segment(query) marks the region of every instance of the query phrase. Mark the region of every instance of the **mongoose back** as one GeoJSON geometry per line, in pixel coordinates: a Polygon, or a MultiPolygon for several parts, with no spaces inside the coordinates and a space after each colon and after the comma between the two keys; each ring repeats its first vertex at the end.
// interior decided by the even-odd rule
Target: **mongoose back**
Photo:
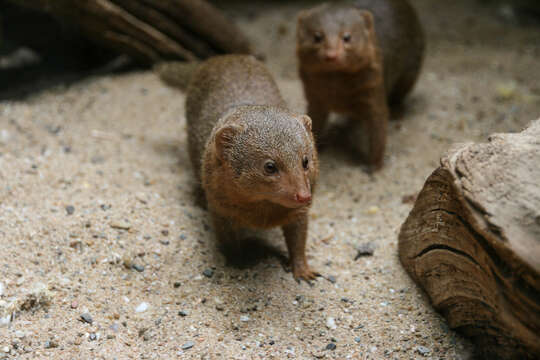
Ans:
{"type": "Polygon", "coordinates": [[[195,172],[204,192],[218,240],[225,245],[234,245],[239,241],[243,228],[265,229],[277,226],[282,226],[290,257],[290,263],[295,279],[312,280],[317,274],[309,268],[305,256],[309,208],[318,173],[318,160],[311,129],[311,120],[307,115],[294,114],[288,110],[272,77],[263,65],[253,57],[240,55],[227,55],[212,58],[201,64],[191,79],[186,100],[186,112],[188,135],[188,149],[195,172]]]}
{"type": "Polygon", "coordinates": [[[308,104],[308,115],[312,117],[315,136],[321,136],[325,128],[329,111],[345,114],[350,118],[349,141],[352,148],[374,169],[382,167],[386,138],[386,131],[389,114],[388,106],[402,101],[405,96],[412,88],[418,76],[424,54],[424,35],[414,9],[404,0],[358,0],[348,3],[341,2],[324,4],[301,12],[298,17],[297,38],[297,54],[299,62],[299,70],[308,104]],[[369,137],[367,155],[362,149],[363,145],[359,140],[363,131],[369,137]]]}

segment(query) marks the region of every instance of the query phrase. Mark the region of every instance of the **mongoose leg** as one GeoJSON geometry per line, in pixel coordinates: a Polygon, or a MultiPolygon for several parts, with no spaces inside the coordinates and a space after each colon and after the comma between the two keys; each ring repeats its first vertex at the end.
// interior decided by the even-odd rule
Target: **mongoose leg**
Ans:
{"type": "Polygon", "coordinates": [[[305,249],[307,237],[307,232],[308,222],[307,215],[303,215],[300,219],[295,222],[285,225],[282,228],[286,241],[290,260],[290,265],[295,279],[308,281],[316,278],[316,277],[321,275],[310,269],[305,256],[305,249]]]}
{"type": "Polygon", "coordinates": [[[365,161],[372,172],[379,169],[383,166],[384,152],[386,144],[387,130],[387,124],[389,120],[389,111],[383,88],[374,90],[375,93],[369,102],[363,104],[362,108],[355,112],[351,122],[352,130],[351,128],[350,146],[357,151],[359,156],[362,156],[361,144],[358,140],[360,135],[364,130],[367,135],[368,141],[368,149],[365,157],[365,161]]]}
{"type": "Polygon", "coordinates": [[[311,117],[312,121],[312,129],[317,145],[320,146],[324,141],[324,134],[326,126],[328,120],[329,112],[324,106],[320,106],[320,102],[314,99],[310,99],[309,101],[307,113],[311,117]]]}
{"type": "Polygon", "coordinates": [[[229,250],[234,251],[239,245],[238,232],[233,226],[229,219],[220,216],[212,212],[211,214],[215,233],[218,240],[221,245],[225,247],[229,250]]]}

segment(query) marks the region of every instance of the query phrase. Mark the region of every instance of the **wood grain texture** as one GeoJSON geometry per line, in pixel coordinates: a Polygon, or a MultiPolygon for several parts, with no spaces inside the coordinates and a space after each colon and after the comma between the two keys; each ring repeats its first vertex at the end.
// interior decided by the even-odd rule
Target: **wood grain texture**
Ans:
{"type": "Polygon", "coordinates": [[[410,275],[426,292],[435,308],[445,316],[451,328],[456,329],[473,339],[478,346],[479,353],[486,358],[517,359],[536,359],[540,356],[540,118],[519,134],[493,134],[487,143],[477,144],[470,143],[456,145],[442,158],[440,167],[433,172],[426,182],[416,201],[415,206],[402,226],[399,237],[399,256],[404,267],[410,275]]]}

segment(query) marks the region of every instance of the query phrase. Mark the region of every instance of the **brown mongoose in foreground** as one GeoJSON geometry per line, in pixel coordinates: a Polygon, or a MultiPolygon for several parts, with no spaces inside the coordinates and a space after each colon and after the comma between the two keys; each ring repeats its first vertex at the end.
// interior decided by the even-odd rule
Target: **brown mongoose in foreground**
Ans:
{"type": "Polygon", "coordinates": [[[424,50],[424,39],[423,32],[414,9],[404,0],[358,0],[348,3],[326,3],[301,12],[298,17],[297,36],[297,54],[299,62],[299,74],[302,80],[308,104],[308,115],[312,118],[315,137],[321,137],[325,129],[329,112],[337,112],[345,115],[349,118],[348,129],[348,141],[356,156],[364,159],[374,171],[382,166],[386,140],[387,123],[389,116],[389,104],[399,103],[412,88],[417,78],[422,62],[424,50]],[[367,152],[362,150],[363,146],[361,139],[362,131],[368,136],[367,152]]]}
{"type": "Polygon", "coordinates": [[[217,238],[225,246],[235,246],[241,239],[243,229],[266,229],[278,226],[282,227],[289,253],[291,270],[296,279],[312,280],[319,274],[310,269],[305,256],[308,222],[308,213],[318,173],[318,159],[311,128],[311,119],[306,115],[294,114],[288,110],[273,79],[262,63],[250,56],[236,55],[226,55],[212,58],[202,63],[194,73],[187,90],[186,109],[189,154],[197,177],[202,186],[213,221],[217,238]]]}

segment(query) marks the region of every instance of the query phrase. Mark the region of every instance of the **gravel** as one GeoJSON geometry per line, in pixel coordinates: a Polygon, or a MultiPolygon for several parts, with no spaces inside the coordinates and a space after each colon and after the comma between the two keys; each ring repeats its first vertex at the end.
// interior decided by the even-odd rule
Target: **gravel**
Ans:
{"type": "Polygon", "coordinates": [[[195,344],[193,341],[189,341],[187,342],[181,346],[182,351],[183,350],[187,350],[192,348],[195,344]]]}
{"type": "MultiPolygon", "coordinates": [[[[122,358],[171,358],[184,351],[178,358],[313,358],[314,354],[336,359],[386,358],[424,358],[467,359],[472,351],[470,343],[448,328],[401,266],[398,255],[398,231],[414,204],[402,201],[404,194],[417,194],[429,174],[438,166],[440,157],[454,142],[485,141],[489,133],[518,131],[540,114],[538,80],[540,73],[538,32],[504,23],[477,1],[434,2],[430,0],[412,0],[425,24],[428,45],[422,74],[398,121],[389,122],[384,169],[371,175],[349,158],[345,150],[331,144],[320,152],[320,176],[310,213],[306,256],[312,268],[324,276],[311,286],[299,284],[282,268],[288,255],[281,228],[256,233],[261,246],[244,256],[253,263],[239,267],[222,253],[216,241],[209,212],[195,204],[193,171],[187,150],[184,92],[163,85],[150,69],[109,74],[97,73],[80,81],[63,81],[60,85],[11,101],[0,100],[0,280],[5,288],[0,300],[0,347],[20,341],[18,353],[9,357],[62,359],[81,358],[122,358]],[[14,300],[25,301],[27,292],[37,282],[49,284],[50,304],[6,314],[2,311],[14,300]],[[354,261],[356,244],[376,244],[375,254],[354,261]],[[495,89],[495,84],[513,83],[517,85],[505,93],[495,89]],[[91,325],[78,318],[83,312],[96,317],[91,325]],[[54,338],[60,347],[43,349],[44,343],[54,338]],[[334,317],[337,329],[326,328],[327,317],[334,317]],[[197,344],[189,351],[180,347],[189,340],[197,344]],[[431,350],[425,358],[416,348],[420,345],[431,350]],[[141,274],[130,266],[135,262],[145,266],[141,274]],[[141,327],[150,329],[141,337],[136,334],[141,327]],[[340,344],[332,351],[326,349],[327,343],[340,344]],[[67,215],[66,205],[74,206],[74,214],[67,215]],[[189,311],[188,317],[180,318],[178,310],[189,311]],[[52,135],[45,126],[62,129],[52,135]],[[143,301],[147,311],[134,311],[143,301]],[[131,259],[127,268],[121,263],[125,256],[131,259]],[[250,316],[249,322],[239,321],[240,316],[250,316]],[[89,342],[90,333],[95,333],[97,341],[89,342]],[[170,240],[167,247],[160,240],[170,240]]],[[[305,113],[306,103],[295,65],[295,24],[292,20],[305,2],[224,2],[227,11],[251,39],[257,52],[266,55],[266,64],[294,113],[305,113]]]]}
{"type": "Polygon", "coordinates": [[[94,323],[93,322],[92,316],[88,313],[84,313],[80,315],[80,319],[84,322],[90,324],[94,323]]]}

